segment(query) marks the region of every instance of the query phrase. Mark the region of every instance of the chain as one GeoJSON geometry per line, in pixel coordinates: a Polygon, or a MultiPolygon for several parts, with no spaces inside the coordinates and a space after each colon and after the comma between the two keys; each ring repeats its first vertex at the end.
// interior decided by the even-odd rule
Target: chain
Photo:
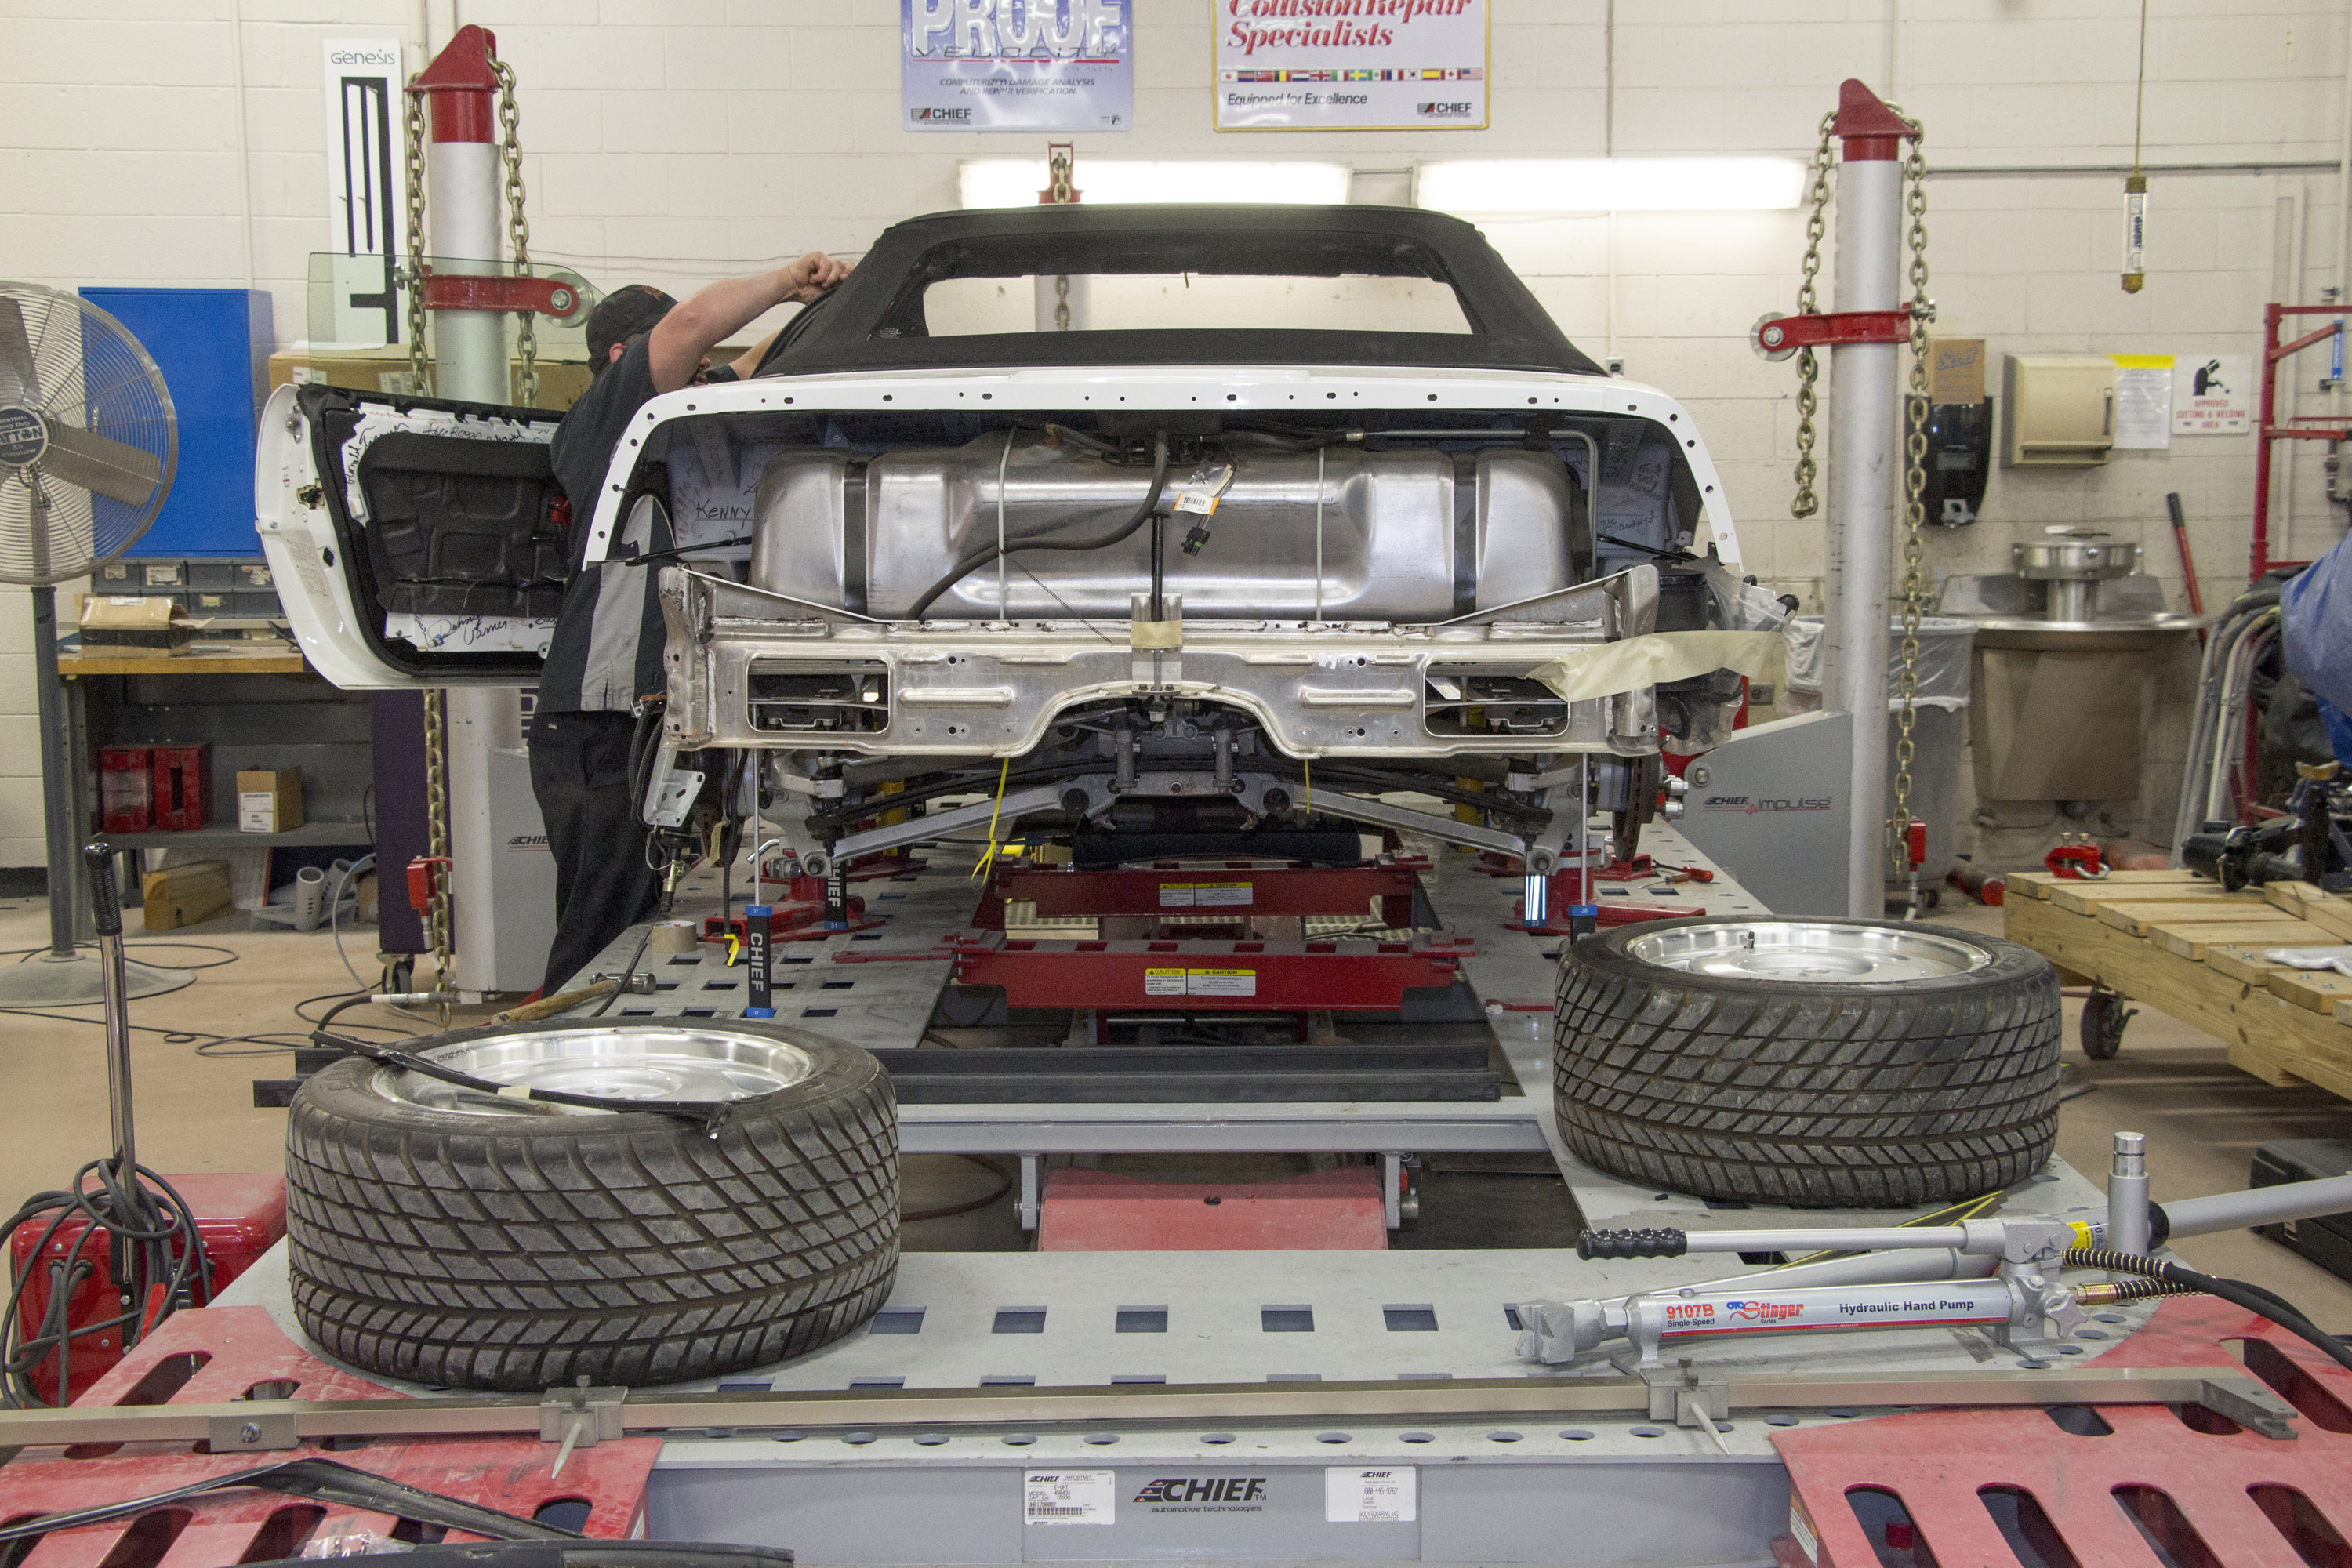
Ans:
{"type": "Polygon", "coordinates": [[[1912,875],[1909,859],[1910,816],[1920,625],[1926,593],[1923,571],[1927,413],[1929,405],[1929,349],[1927,330],[1934,310],[1929,297],[1923,134],[1912,136],[1903,172],[1907,230],[1911,363],[1905,405],[1906,416],[1903,474],[1905,519],[1900,694],[1891,818],[1894,837],[1889,851],[1898,879],[1912,875]]]}
{"type": "MultiPolygon", "coordinates": [[[[1903,477],[1905,528],[1895,773],[1890,815],[1888,851],[1898,879],[1908,877],[1917,682],[1918,631],[1927,595],[1924,579],[1925,488],[1928,399],[1928,325],[1933,314],[1927,253],[1925,160],[1921,135],[1913,134],[1902,173],[1907,228],[1911,363],[1906,395],[1903,477]]],[[[1802,316],[1818,310],[1817,282],[1826,231],[1835,112],[1823,115],[1811,163],[1807,239],[1797,310],[1802,316]]],[[[1819,510],[1815,459],[1818,365],[1814,350],[1808,345],[1797,353],[1799,417],[1792,517],[1808,518],[1819,510]]]]}
{"type": "MultiPolygon", "coordinates": [[[[427,856],[438,861],[427,917],[428,933],[436,963],[436,989],[446,993],[454,989],[450,903],[447,883],[451,868],[446,741],[446,689],[432,689],[424,693],[425,756],[428,828],[427,856]]],[[[443,1003],[440,1021],[446,1026],[446,1003],[443,1003]]]]}
{"type": "MultiPolygon", "coordinates": [[[[445,748],[446,690],[435,688],[423,693],[428,843],[426,856],[439,859],[434,894],[425,913],[428,938],[436,963],[436,990],[452,989],[452,934],[446,879],[449,854],[448,794],[445,748]]],[[[428,365],[425,335],[424,234],[425,211],[423,94],[404,91],[409,269],[406,315],[412,377],[416,395],[430,395],[432,374],[428,365]]],[[[445,1026],[448,1017],[446,1003],[438,1014],[445,1026]]]]}
{"type": "Polygon", "coordinates": [[[413,89],[416,77],[412,75],[403,97],[404,114],[408,271],[406,304],[410,364],[415,395],[429,395],[431,376],[427,360],[424,296],[425,264],[424,258],[425,201],[424,108],[421,95],[413,89]]]}
{"type": "MultiPolygon", "coordinates": [[[[530,274],[528,225],[519,137],[519,115],[513,68],[493,56],[489,62],[500,89],[498,110],[509,216],[508,227],[513,275],[520,278],[530,274]]],[[[523,406],[536,406],[539,384],[536,365],[535,316],[531,310],[518,310],[517,345],[520,401],[523,406]]]]}
{"type": "MultiPolygon", "coordinates": [[[[1827,231],[1827,209],[1831,193],[1832,143],[1835,113],[1822,117],[1819,142],[1811,161],[1810,212],[1806,231],[1808,243],[1802,264],[1796,313],[1808,316],[1818,310],[1817,282],[1822,265],[1822,246],[1827,231]]],[[[1795,469],[1796,491],[1791,502],[1791,516],[1802,520],[1819,510],[1819,499],[1814,488],[1817,473],[1815,459],[1818,364],[1815,351],[1807,345],[1797,355],[1799,422],[1796,437],[1798,455],[1795,469]]]]}
{"type": "MultiPolygon", "coordinates": [[[[1049,185],[1045,195],[1049,205],[1070,205],[1078,199],[1073,184],[1074,144],[1049,144],[1049,185]]],[[[1057,275],[1055,280],[1055,303],[1054,310],[1055,331],[1070,331],[1073,319],[1070,302],[1071,280],[1067,275],[1057,275]]]]}

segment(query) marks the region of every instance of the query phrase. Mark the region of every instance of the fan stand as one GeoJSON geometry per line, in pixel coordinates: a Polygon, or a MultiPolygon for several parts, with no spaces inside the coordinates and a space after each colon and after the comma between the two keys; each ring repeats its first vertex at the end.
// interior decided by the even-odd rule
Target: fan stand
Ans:
{"type": "MultiPolygon", "coordinates": [[[[0,1008],[95,1005],[105,1000],[105,965],[98,953],[76,951],[74,891],[79,873],[66,708],[59,672],[54,587],[39,586],[31,591],[50,918],[50,952],[0,969],[0,1008]]],[[[166,994],[194,983],[194,973],[125,961],[126,996],[139,998],[166,994]]],[[[32,518],[37,565],[45,550],[48,502],[37,485],[32,490],[32,518]]]]}

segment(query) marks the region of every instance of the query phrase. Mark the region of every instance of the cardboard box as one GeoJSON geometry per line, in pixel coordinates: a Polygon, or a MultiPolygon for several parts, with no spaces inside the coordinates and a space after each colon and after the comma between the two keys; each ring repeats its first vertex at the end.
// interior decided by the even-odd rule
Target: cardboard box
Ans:
{"type": "MultiPolygon", "coordinates": [[[[271,390],[285,384],[321,384],[373,393],[415,394],[408,353],[402,346],[375,349],[290,349],[275,352],[268,361],[271,390]]],[[[567,410],[585,390],[592,378],[591,368],[583,359],[551,359],[543,355],[538,359],[539,395],[533,406],[554,411],[567,410]]],[[[509,361],[509,405],[520,405],[520,363],[509,361]]],[[[713,363],[724,363],[716,351],[713,363]]]]}
{"type": "Polygon", "coordinates": [[[83,598],[79,619],[83,650],[131,648],[169,652],[185,645],[202,626],[169,597],[92,595],[83,598]]]}
{"type": "Polygon", "coordinates": [[[227,863],[209,859],[147,873],[142,879],[146,931],[152,932],[196,923],[227,913],[233,906],[227,863]]]}
{"type": "Polygon", "coordinates": [[[1936,405],[1981,404],[1985,399],[1985,339],[1935,338],[1930,340],[1929,402],[1936,405]]]}
{"type": "Polygon", "coordinates": [[[245,833],[280,834],[303,826],[301,769],[298,766],[277,770],[240,770],[236,774],[239,827],[245,833]]]}

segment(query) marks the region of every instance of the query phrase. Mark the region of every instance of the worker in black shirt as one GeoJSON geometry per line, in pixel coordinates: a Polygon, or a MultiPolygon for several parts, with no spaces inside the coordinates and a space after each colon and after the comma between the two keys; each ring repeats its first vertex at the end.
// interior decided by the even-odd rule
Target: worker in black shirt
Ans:
{"type": "Polygon", "coordinates": [[[606,562],[590,568],[582,561],[606,471],[631,419],[654,396],[704,381],[732,380],[753,370],[769,346],[764,341],[728,366],[713,369],[706,356],[714,346],[778,304],[814,301],[846,276],[848,265],[814,251],[774,271],[713,283],[681,303],[648,285],[633,285],[613,292],[593,310],[585,327],[594,379],[562,420],[551,446],[554,472],[572,503],[572,570],[539,686],[530,737],[530,776],[556,866],[558,921],[542,990],[551,994],[631,924],[653,910],[659,880],[646,860],[645,826],[630,790],[629,760],[638,703],[665,695],[664,634],[653,567],[631,564],[629,557],[674,545],[661,501],[642,498],[618,523],[606,562]]]}

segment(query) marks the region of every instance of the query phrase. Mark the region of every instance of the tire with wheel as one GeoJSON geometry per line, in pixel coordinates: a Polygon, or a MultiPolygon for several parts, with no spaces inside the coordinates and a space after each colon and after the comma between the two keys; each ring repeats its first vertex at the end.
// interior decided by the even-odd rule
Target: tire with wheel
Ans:
{"type": "Polygon", "coordinates": [[[1563,947],[1557,984],[1555,1110],[1563,1139],[1578,1158],[1628,1180],[1712,1197],[1803,1206],[1908,1207],[2001,1189],[2041,1168],[2054,1149],[2062,1031],[2058,980],[2047,961],[2018,944],[1954,930],[1888,921],[1691,920],[1618,927],[1563,947]]]}
{"type": "Polygon", "coordinates": [[[329,1353],[364,1370],[433,1385],[524,1391],[575,1382],[640,1386],[688,1381],[794,1356],[847,1334],[879,1308],[896,1274],[899,1218],[896,1104],[887,1075],[869,1052],[800,1031],[743,1023],[627,1025],[557,1021],[450,1032],[415,1051],[475,1078],[617,1100],[733,1100],[715,1134],[699,1121],[648,1112],[581,1110],[496,1096],[349,1058],[313,1076],[293,1100],[288,1132],[288,1237],[294,1309],[303,1331],[329,1353]]]}

